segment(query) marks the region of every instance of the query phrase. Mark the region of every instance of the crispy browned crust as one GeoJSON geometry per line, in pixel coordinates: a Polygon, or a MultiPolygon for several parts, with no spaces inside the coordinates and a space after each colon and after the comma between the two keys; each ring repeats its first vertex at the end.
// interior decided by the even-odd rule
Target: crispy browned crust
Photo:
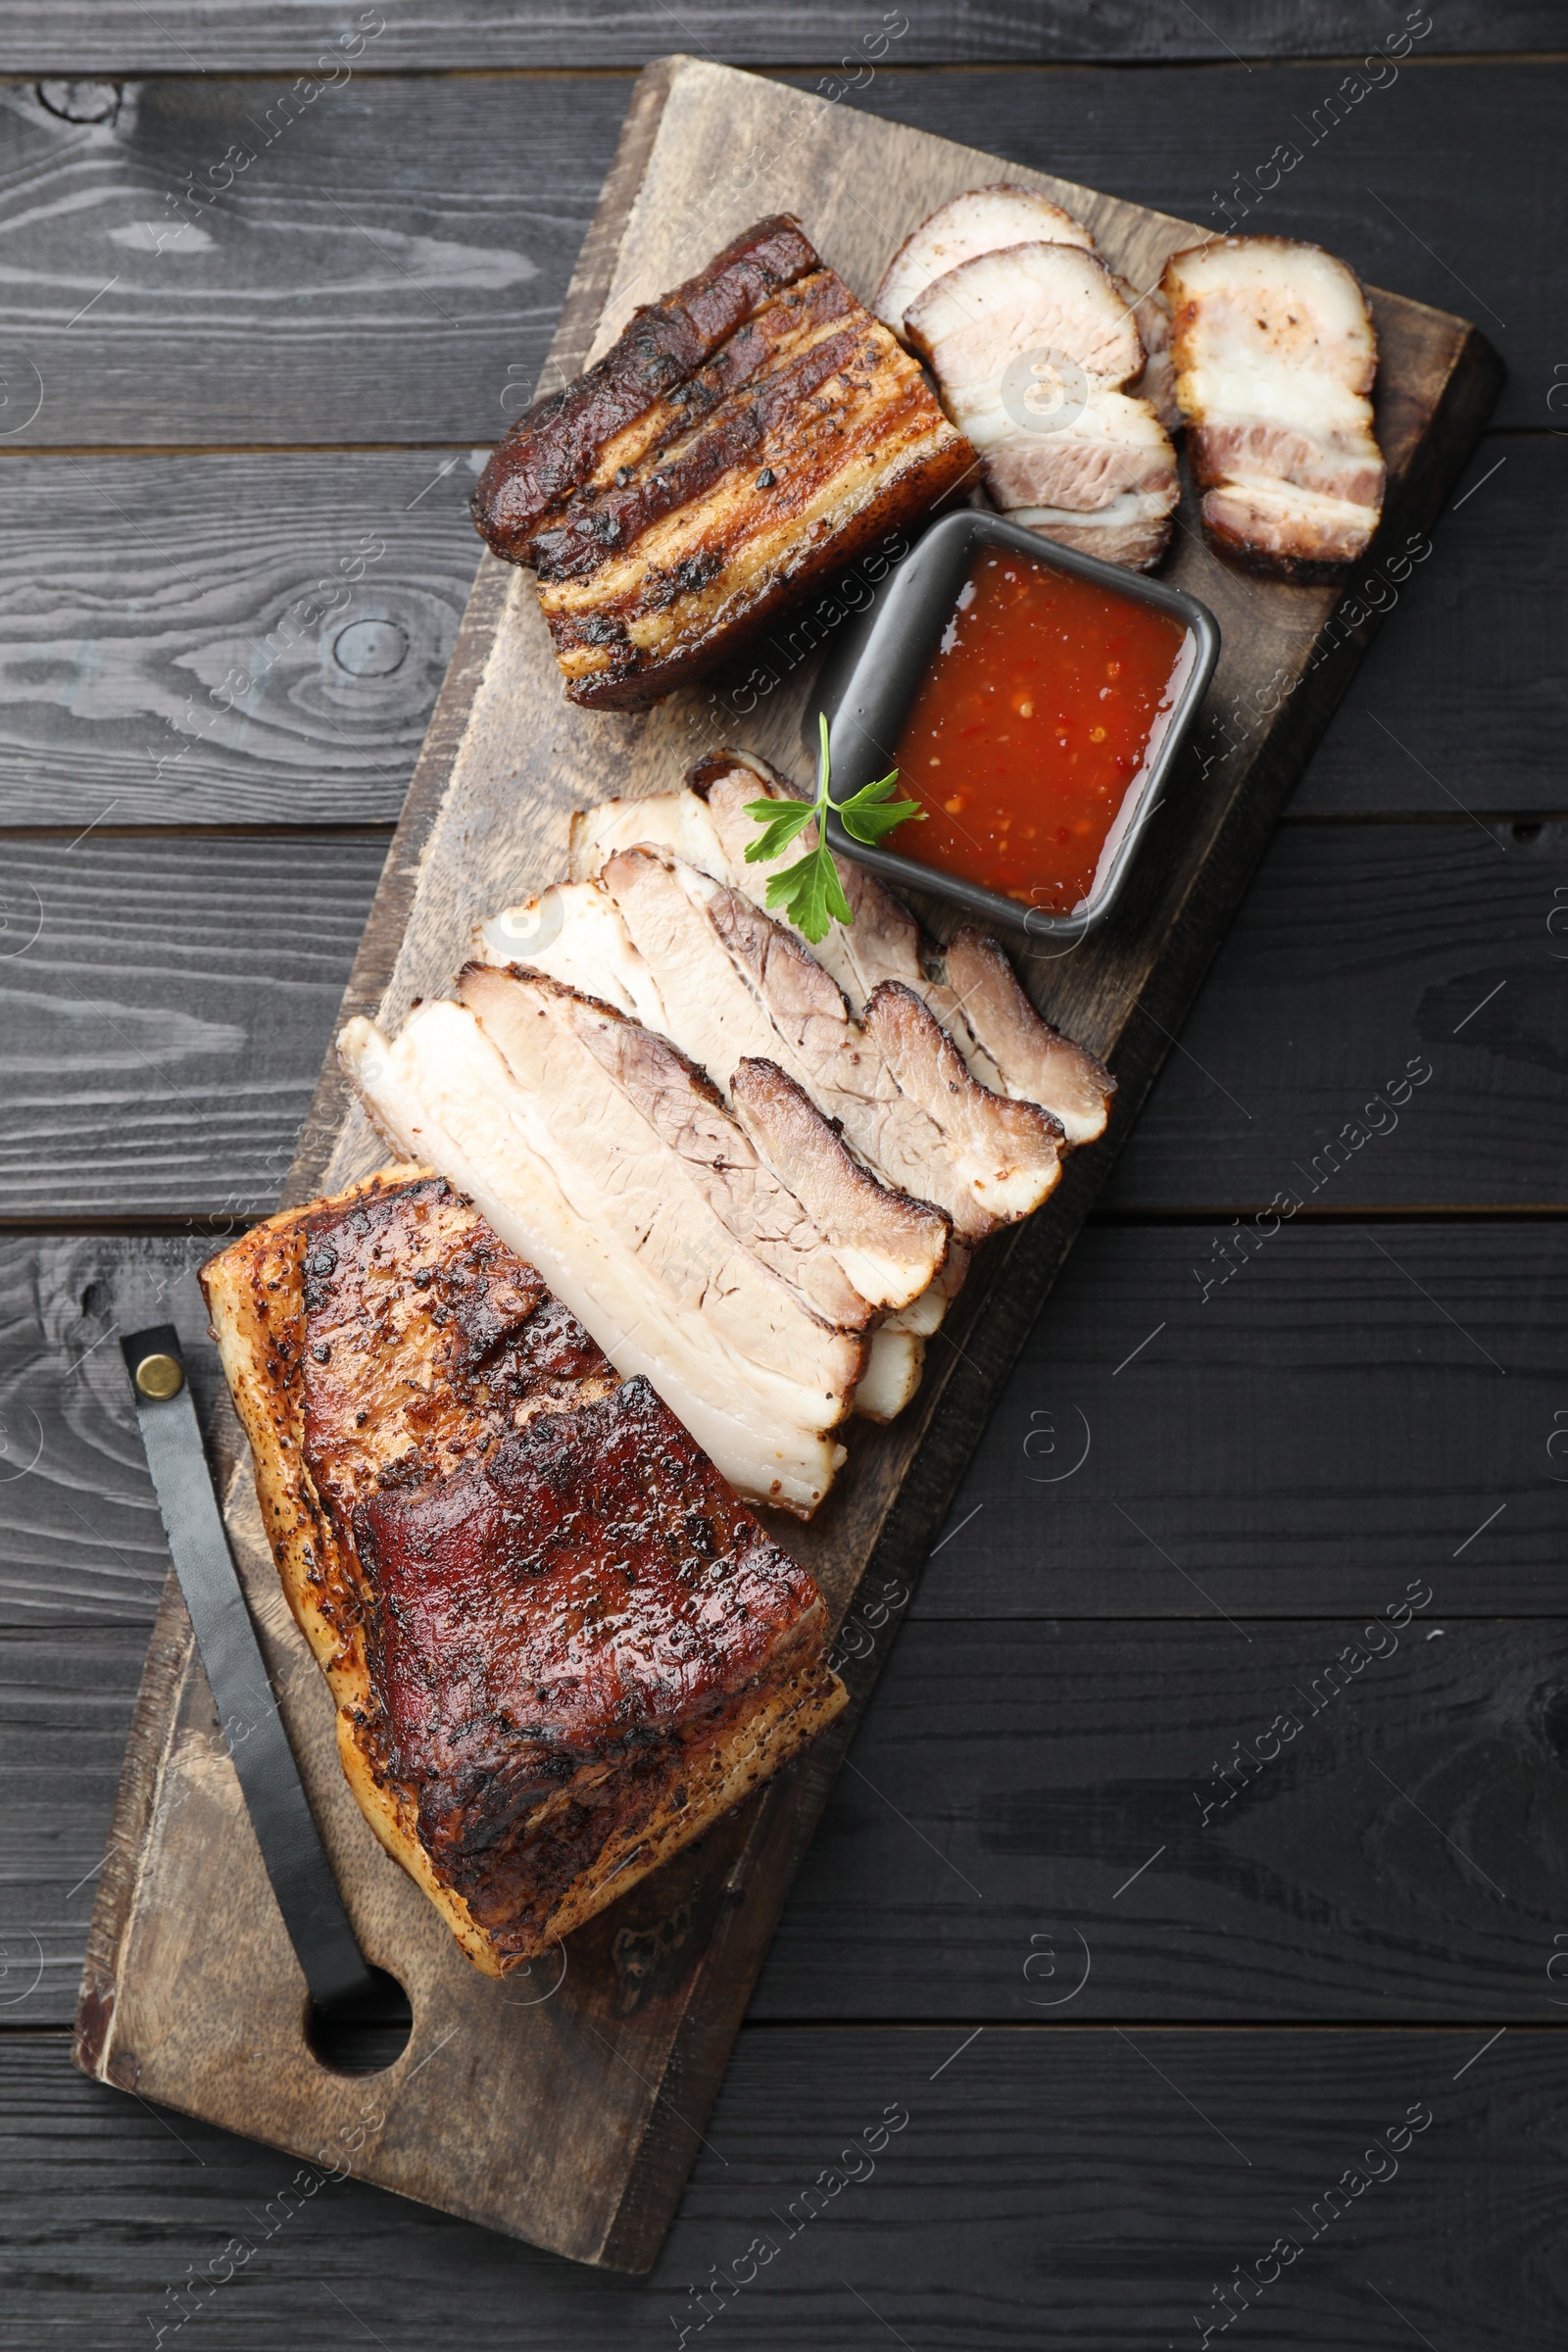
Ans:
{"type": "MultiPolygon", "coordinates": [[[[352,1791],[380,1843],[422,1888],[475,1967],[498,1978],[549,1948],[686,1844],[801,1748],[842,1709],[847,1695],[841,1683],[818,1664],[802,1670],[745,1712],[723,1709],[680,1747],[666,1775],[644,1780],[632,1804],[617,1806],[617,1829],[582,1866],[543,1891],[539,1909],[520,1931],[489,1928],[438,1874],[419,1839],[416,1800],[388,1770],[382,1710],[370,1677],[363,1620],[359,1564],[338,1535],[307,1467],[300,1353],[304,1338],[303,1264],[307,1221],[318,1213],[430,1177],[424,1167],[400,1165],[256,1227],[203,1267],[201,1278],[225,1377],[250,1445],[262,1517],[289,1604],[333,1692],[340,1759],[352,1791]]],[[[581,1779],[546,1798],[529,1817],[547,1843],[551,1813],[584,1796],[581,1779]]]]}

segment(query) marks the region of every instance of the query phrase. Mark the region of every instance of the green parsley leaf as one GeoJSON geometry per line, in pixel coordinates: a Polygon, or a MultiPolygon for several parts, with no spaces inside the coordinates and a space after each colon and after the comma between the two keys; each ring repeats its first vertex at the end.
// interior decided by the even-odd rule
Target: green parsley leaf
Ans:
{"type": "Polygon", "coordinates": [[[828,727],[825,712],[818,713],[821,748],[816,795],[811,802],[760,800],[746,805],[746,813],[764,830],[746,850],[747,862],[770,863],[815,819],[818,837],[815,848],[785,870],[768,878],[766,908],[783,911],[813,946],[825,937],[831,919],[847,926],[854,920],[826,838],[825,820],[828,810],[838,814],[848,834],[867,846],[874,846],[905,821],[924,821],[926,812],[913,800],[890,800],[899,770],[864,786],[841,804],[831,800],[828,727]]]}

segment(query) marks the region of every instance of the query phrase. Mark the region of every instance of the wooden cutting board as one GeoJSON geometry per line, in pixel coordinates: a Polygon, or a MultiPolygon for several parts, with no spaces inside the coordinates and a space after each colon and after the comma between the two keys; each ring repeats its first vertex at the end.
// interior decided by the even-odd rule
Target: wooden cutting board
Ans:
{"type": "MultiPolygon", "coordinates": [[[[1381,354],[1376,416],[1391,481],[1379,543],[1346,594],[1257,582],[1208,554],[1188,496],[1167,572],[1218,616],[1224,647],[1198,739],[1109,923],[1069,954],[1025,960],[1026,983],[1051,1018],[1110,1061],[1121,1083],[1109,1136],[1073,1159],[1047,1208],[983,1250],[956,1311],[930,1348],[921,1395],[893,1428],[856,1427],[849,1465],[815,1523],[781,1528],[843,1620],[838,1652],[853,1707],[808,1757],[523,1977],[496,1984],[471,1970],[425,1900],[379,1848],[349,1795],[335,1757],[330,1697],[281,1598],[243,1460],[233,1478],[227,1519],[295,1748],[365,1951],[408,1988],[415,2028],[397,2063],[368,2079],[329,2073],[306,2045],[304,1983],[272,1903],[177,1591],[170,1582],[152,1639],[96,1911],[77,2023],[76,2063],[101,2080],[577,2259],[634,2272],[650,2266],[671,2218],[788,1886],[923,1560],[996,1395],[1189,1006],[1279,812],[1380,617],[1392,608],[1496,395],[1500,364],[1464,320],[1374,291],[1381,354]]],[[[565,702],[528,577],[484,557],[344,1003],[398,1026],[413,999],[445,992],[475,919],[561,873],[570,809],[611,795],[669,790],[701,752],[730,741],[805,775],[799,732],[815,664],[783,642],[775,687],[760,699],[725,673],[636,716],[592,715],[565,702]]],[[[570,289],[541,390],[602,353],[636,304],[656,299],[760,216],[795,210],[825,258],[866,298],[896,244],[941,200],[1003,176],[1040,188],[1090,223],[1112,266],[1147,287],[1169,252],[1202,234],[1189,224],[739,72],[676,57],[643,73],[570,289]]],[[[285,1196],[299,1201],[385,1159],[327,1061],[285,1196]]]]}

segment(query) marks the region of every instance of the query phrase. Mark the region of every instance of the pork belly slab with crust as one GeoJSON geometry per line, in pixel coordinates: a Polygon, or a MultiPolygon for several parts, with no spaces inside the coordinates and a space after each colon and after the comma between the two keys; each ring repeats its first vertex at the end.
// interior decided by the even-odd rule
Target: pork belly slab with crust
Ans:
{"type": "Polygon", "coordinates": [[[1127,390],[1144,370],[1146,356],[1133,310],[1103,263],[1078,246],[1037,241],[974,255],[928,284],[906,311],[906,334],[936,375],[945,407],[979,455],[986,489],[997,506],[1054,539],[1135,567],[1148,567],[1163,553],[1179,494],[1174,449],[1151,403],[1127,390]]]}
{"type": "Polygon", "coordinates": [[[420,1167],[405,1167],[267,1222],[202,1270],[214,1330],[252,1454],[264,1521],[289,1602],[332,1690],[343,1770],[377,1838],[429,1896],[475,1966],[497,1977],[540,1954],[695,1837],[833,1719],[845,1695],[826,1666],[824,1608],[808,1575],[775,1545],[645,1380],[623,1381],[581,1325],[468,1203],[420,1167]]]}
{"type": "Polygon", "coordinates": [[[570,699],[596,708],[640,709],[710,667],[742,639],[844,566],[869,542],[911,521],[972,472],[973,455],[932,396],[917,366],[817,255],[791,215],[760,221],[672,295],[637,314],[611,352],[580,379],[533,406],[494,451],[474,496],[474,520],[496,554],[534,566],[542,607],[570,699]]]}
{"type": "Polygon", "coordinates": [[[1375,331],[1362,287],[1350,269],[1318,247],[1276,236],[1220,237],[1173,255],[1163,284],[1172,314],[1177,397],[1186,417],[1205,530],[1212,542],[1255,569],[1301,581],[1330,576],[1364,554],[1380,517],[1386,478],[1369,401],[1378,363],[1375,331]]]}

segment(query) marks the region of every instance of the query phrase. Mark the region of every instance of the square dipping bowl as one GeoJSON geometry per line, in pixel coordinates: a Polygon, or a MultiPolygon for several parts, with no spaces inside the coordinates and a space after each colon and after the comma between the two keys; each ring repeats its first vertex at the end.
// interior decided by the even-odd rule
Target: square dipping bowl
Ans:
{"type": "MultiPolygon", "coordinates": [[[[1198,714],[1221,646],[1217,622],[1203,605],[1176,588],[1044,538],[1033,530],[990,513],[962,509],[936,521],[878,588],[869,607],[840,628],[823,666],[802,733],[814,770],[818,755],[818,710],[827,712],[833,798],[840,802],[897,765],[899,745],[970,572],[991,549],[1017,556],[1044,569],[1090,582],[1106,594],[1168,616],[1183,633],[1171,669],[1167,703],[1150,726],[1139,769],[1129,778],[1101,852],[1091,887],[1069,911],[1030,905],[939,865],[857,842],[831,814],[826,828],[832,848],[899,884],[953,902],[976,917],[1044,939],[1071,942],[1105,917],[1121,888],[1164,784],[1198,714]]],[[[898,797],[919,797],[915,781],[902,774],[898,797]]]]}

